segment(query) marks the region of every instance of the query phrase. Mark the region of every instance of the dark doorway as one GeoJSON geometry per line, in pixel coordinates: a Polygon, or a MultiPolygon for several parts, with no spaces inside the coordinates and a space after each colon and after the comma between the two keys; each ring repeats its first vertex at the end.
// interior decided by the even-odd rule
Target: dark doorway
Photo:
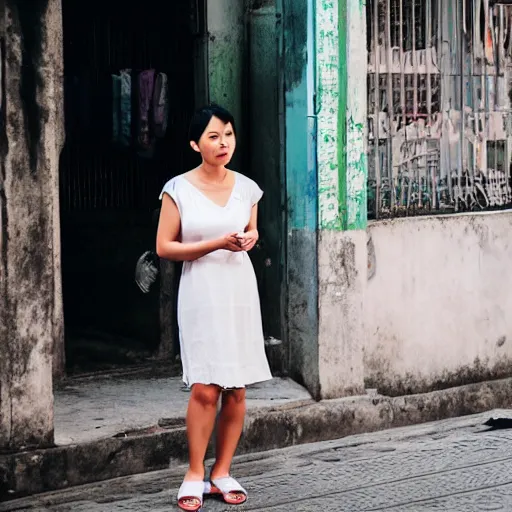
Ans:
{"type": "MultiPolygon", "coordinates": [[[[187,128],[194,105],[194,38],[192,21],[198,13],[193,10],[196,3],[189,0],[126,2],[118,0],[63,1],[66,142],[60,161],[62,260],[67,372],[91,371],[144,362],[154,357],[160,343],[159,298],[158,284],[146,295],[134,283],[134,266],[143,251],[154,248],[156,229],[154,212],[159,206],[158,196],[165,181],[191,167],[193,155],[188,151],[187,128]],[[167,129],[161,131],[148,151],[144,145],[144,115],[140,115],[139,97],[149,98],[142,90],[158,75],[167,77],[167,129]],[[155,75],[149,74],[144,84],[140,85],[140,72],[154,69],[155,75]]],[[[151,140],[156,130],[150,109],[149,127],[151,140]]]]}
{"type": "Polygon", "coordinates": [[[248,173],[264,190],[264,195],[259,207],[259,228],[260,238],[257,248],[251,253],[259,285],[263,324],[268,358],[274,375],[286,375],[289,365],[289,347],[286,329],[286,254],[286,197],[284,169],[284,129],[283,125],[284,97],[282,73],[284,66],[282,49],[282,36],[281,17],[274,2],[254,2],[248,18],[249,55],[247,116],[249,120],[249,154],[246,158],[248,173]]]}

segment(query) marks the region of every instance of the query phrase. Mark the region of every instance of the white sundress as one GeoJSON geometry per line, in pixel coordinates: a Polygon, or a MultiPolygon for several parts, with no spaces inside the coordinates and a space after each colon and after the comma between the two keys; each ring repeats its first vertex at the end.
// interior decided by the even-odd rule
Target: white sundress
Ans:
{"type": "MultiPolygon", "coordinates": [[[[265,352],[258,288],[252,263],[247,253],[217,250],[194,261],[184,263],[179,287],[178,302],[178,320],[183,378],[186,385],[191,386],[196,383],[217,385],[224,388],[238,388],[272,378],[265,352]]],[[[160,199],[165,192],[175,201],[181,216],[181,242],[186,243],[216,239],[231,233],[243,231],[249,222],[252,206],[260,200],[263,193],[256,183],[243,175],[235,172],[235,181],[231,195],[226,205],[222,207],[212,201],[182,175],[175,177],[165,184],[160,199]]]]}

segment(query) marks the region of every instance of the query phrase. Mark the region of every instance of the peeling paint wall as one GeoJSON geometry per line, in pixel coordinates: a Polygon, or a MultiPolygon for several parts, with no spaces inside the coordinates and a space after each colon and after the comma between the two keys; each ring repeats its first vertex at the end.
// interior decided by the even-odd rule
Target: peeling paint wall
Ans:
{"type": "Polygon", "coordinates": [[[7,0],[0,11],[2,72],[0,150],[0,210],[1,220],[0,243],[0,335],[3,355],[0,359],[0,449],[14,449],[31,445],[44,446],[53,443],[53,414],[52,361],[56,343],[61,341],[63,326],[60,286],[59,206],[57,180],[59,154],[62,146],[62,85],[61,13],[59,0],[7,0]]]}
{"type": "Polygon", "coordinates": [[[243,172],[245,131],[245,124],[243,103],[245,99],[243,86],[245,82],[244,70],[246,61],[245,28],[246,2],[241,0],[207,0],[208,54],[208,71],[209,101],[217,103],[227,108],[233,115],[237,123],[237,150],[233,158],[232,167],[243,172]]]}
{"type": "Polygon", "coordinates": [[[368,207],[371,218],[439,212],[478,211],[512,206],[511,166],[512,162],[512,125],[510,121],[512,109],[512,6],[492,6],[490,0],[412,0],[368,0],[367,12],[368,34],[368,104],[370,163],[368,189],[368,207]]]}
{"type": "Polygon", "coordinates": [[[367,77],[365,41],[366,27],[365,0],[347,0],[333,1],[317,0],[316,8],[316,107],[318,138],[319,224],[321,229],[350,230],[365,229],[367,220],[366,203],[367,160],[366,125],[367,121],[366,110],[367,103],[366,84],[367,77]]]}
{"type": "Polygon", "coordinates": [[[366,35],[366,0],[352,0],[347,3],[347,55],[346,59],[347,73],[347,112],[344,124],[346,131],[346,167],[345,176],[342,176],[342,184],[347,188],[344,195],[346,215],[345,228],[349,230],[357,230],[366,229],[367,221],[367,195],[366,186],[368,170],[367,151],[367,97],[366,78],[367,72],[365,47],[364,43],[366,35]]]}
{"type": "MultiPolygon", "coordinates": [[[[337,1],[317,0],[316,5],[316,107],[318,140],[317,147],[318,185],[319,207],[319,223],[320,229],[342,229],[342,218],[341,209],[344,205],[340,193],[344,186],[340,182],[340,161],[343,157],[344,147],[344,132],[339,130],[339,119],[344,120],[346,115],[346,68],[340,79],[340,58],[345,65],[345,54],[340,55],[339,7],[337,1]]],[[[341,30],[342,38],[346,37],[341,30]]],[[[346,19],[343,12],[342,20],[346,19]]]]}
{"type": "Polygon", "coordinates": [[[511,212],[467,213],[462,212],[511,207],[511,145],[512,81],[509,76],[512,60],[512,6],[490,7],[488,0],[411,0],[315,0],[315,65],[318,184],[318,362],[321,397],[336,397],[374,387],[383,393],[398,394],[417,392],[511,375],[512,350],[507,348],[511,334],[509,284],[511,212]],[[460,213],[456,215],[379,221],[367,226],[366,201],[370,216],[380,217],[429,213],[460,213]]]}
{"type": "Polygon", "coordinates": [[[460,212],[502,209],[512,206],[511,160],[512,68],[512,6],[491,6],[489,0],[368,0],[366,8],[368,64],[368,141],[369,145],[368,208],[369,217],[381,218],[434,213],[460,213],[455,215],[375,222],[370,225],[367,264],[368,274],[364,312],[366,337],[364,359],[365,386],[390,394],[412,393],[506,376],[512,371],[512,350],[507,347],[512,325],[507,315],[510,305],[507,280],[512,253],[509,242],[512,217],[510,213],[466,214],[460,212]]]}
{"type": "Polygon", "coordinates": [[[322,230],[319,235],[318,261],[319,283],[318,297],[319,311],[319,332],[318,336],[319,354],[319,367],[321,395],[324,399],[364,393],[363,347],[364,343],[364,296],[366,285],[366,232],[361,230],[340,232],[332,230],[322,230]]]}
{"type": "Polygon", "coordinates": [[[284,56],[285,119],[286,129],[286,171],[288,203],[289,228],[293,230],[305,230],[316,233],[318,214],[316,144],[316,121],[313,108],[314,82],[314,55],[311,47],[314,42],[313,0],[283,0],[284,56]]]}
{"type": "Polygon", "coordinates": [[[313,396],[319,397],[318,340],[318,283],[317,252],[317,206],[316,125],[312,103],[314,92],[314,54],[311,50],[314,40],[314,0],[281,0],[283,15],[283,69],[285,136],[285,154],[287,236],[285,243],[287,256],[286,279],[288,297],[286,307],[288,324],[287,334],[290,351],[290,376],[305,385],[313,396]]]}
{"type": "Polygon", "coordinates": [[[368,276],[365,304],[366,338],[365,355],[365,385],[387,394],[400,394],[420,392],[495,378],[508,377],[512,374],[512,304],[510,263],[512,259],[512,212],[493,212],[382,221],[372,223],[369,228],[374,250],[374,272],[368,276]]]}
{"type": "Polygon", "coordinates": [[[367,177],[366,142],[366,59],[364,42],[365,26],[365,3],[360,0],[316,0],[316,101],[319,222],[318,253],[319,367],[321,395],[325,399],[364,392],[363,381],[364,292],[366,284],[366,183],[367,177]]]}

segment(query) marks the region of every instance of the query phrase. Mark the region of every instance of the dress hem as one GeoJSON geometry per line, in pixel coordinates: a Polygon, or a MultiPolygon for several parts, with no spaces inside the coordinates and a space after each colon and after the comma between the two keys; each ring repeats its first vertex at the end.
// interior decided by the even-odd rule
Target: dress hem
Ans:
{"type": "Polygon", "coordinates": [[[242,383],[239,382],[235,384],[231,383],[227,384],[225,383],[211,382],[213,381],[206,382],[206,379],[202,380],[198,379],[192,382],[188,381],[186,378],[182,378],[183,383],[190,389],[194,384],[214,385],[226,390],[231,389],[241,389],[256,383],[265,382],[273,379],[272,375],[268,376],[270,377],[253,380],[245,381],[242,383]]]}

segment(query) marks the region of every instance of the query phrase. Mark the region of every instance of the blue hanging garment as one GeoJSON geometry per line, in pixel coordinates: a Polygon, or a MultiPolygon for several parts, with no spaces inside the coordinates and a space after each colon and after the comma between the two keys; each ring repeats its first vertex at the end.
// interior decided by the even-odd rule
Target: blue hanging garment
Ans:
{"type": "Polygon", "coordinates": [[[112,75],[112,141],[116,144],[120,142],[121,130],[121,77],[117,75],[112,75]]]}
{"type": "Polygon", "coordinates": [[[126,69],[121,71],[120,75],[121,81],[121,97],[120,104],[121,108],[120,125],[120,141],[123,145],[128,146],[130,145],[131,137],[131,130],[132,108],[131,102],[132,98],[131,69],[126,69]]]}

